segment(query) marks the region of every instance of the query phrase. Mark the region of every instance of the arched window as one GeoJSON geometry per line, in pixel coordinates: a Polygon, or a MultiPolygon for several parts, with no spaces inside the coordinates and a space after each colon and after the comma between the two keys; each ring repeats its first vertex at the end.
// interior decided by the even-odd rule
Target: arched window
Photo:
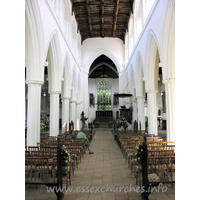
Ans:
{"type": "Polygon", "coordinates": [[[97,84],[97,110],[111,110],[111,84],[110,82],[102,81],[97,84]]]}
{"type": "Polygon", "coordinates": [[[142,23],[141,8],[142,8],[141,5],[141,0],[137,0],[135,1],[134,14],[134,30],[135,38],[135,42],[137,41],[138,37],[139,36],[142,29],[142,23]]]}

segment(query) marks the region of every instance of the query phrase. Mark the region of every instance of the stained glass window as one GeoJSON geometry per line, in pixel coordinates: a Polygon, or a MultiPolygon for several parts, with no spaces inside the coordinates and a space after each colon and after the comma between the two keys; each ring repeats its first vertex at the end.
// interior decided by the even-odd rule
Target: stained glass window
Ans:
{"type": "Polygon", "coordinates": [[[102,81],[97,84],[97,110],[111,110],[111,84],[110,82],[102,81]]]}

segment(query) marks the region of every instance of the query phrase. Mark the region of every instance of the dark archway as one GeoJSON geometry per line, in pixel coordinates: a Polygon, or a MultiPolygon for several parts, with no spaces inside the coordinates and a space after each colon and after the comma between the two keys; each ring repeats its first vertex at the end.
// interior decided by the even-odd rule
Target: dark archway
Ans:
{"type": "Polygon", "coordinates": [[[101,55],[93,62],[90,68],[89,74],[89,78],[118,78],[118,74],[117,69],[115,65],[111,59],[104,55],[101,55]]]}

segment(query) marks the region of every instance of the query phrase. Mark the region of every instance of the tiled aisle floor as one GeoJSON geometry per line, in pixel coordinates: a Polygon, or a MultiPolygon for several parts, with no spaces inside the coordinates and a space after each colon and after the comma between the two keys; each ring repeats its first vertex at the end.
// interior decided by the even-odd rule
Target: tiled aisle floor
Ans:
{"type": "MultiPolygon", "coordinates": [[[[87,151],[78,167],[75,172],[75,174],[72,179],[72,184],[70,188],[73,192],[64,192],[64,200],[95,200],[142,200],[141,193],[135,192],[133,189],[137,187],[135,183],[135,179],[131,175],[126,163],[116,142],[111,132],[111,131],[105,129],[97,131],[92,141],[91,146],[92,151],[95,153],[91,155],[87,151]],[[125,192],[129,190],[131,185],[132,191],[130,192],[125,192]],[[117,192],[113,192],[113,186],[116,191],[117,192]],[[124,192],[124,187],[126,187],[124,192]],[[90,190],[92,192],[87,192],[90,190]]],[[[41,199],[56,200],[55,194],[51,192],[48,193],[45,186],[38,186],[38,190],[33,186],[26,186],[26,200],[37,200],[41,199]]],[[[171,200],[175,199],[175,189],[168,185],[167,192],[153,192],[149,197],[150,200],[171,200]]]]}

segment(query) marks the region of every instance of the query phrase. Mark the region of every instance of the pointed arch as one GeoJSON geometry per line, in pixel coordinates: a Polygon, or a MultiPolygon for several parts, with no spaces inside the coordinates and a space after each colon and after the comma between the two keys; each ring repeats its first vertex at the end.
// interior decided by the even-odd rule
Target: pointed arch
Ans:
{"type": "Polygon", "coordinates": [[[171,78],[169,79],[174,79],[175,77],[175,0],[172,0],[169,2],[168,9],[166,9],[166,19],[163,28],[163,69],[163,79],[165,80],[171,78]]]}
{"type": "Polygon", "coordinates": [[[70,61],[68,51],[65,56],[63,70],[63,79],[64,77],[63,86],[64,86],[63,89],[63,97],[70,97],[71,80],[71,78],[70,73],[71,75],[70,61]]]}
{"type": "Polygon", "coordinates": [[[53,32],[49,41],[49,45],[47,55],[47,60],[49,63],[48,67],[49,77],[49,86],[50,91],[61,91],[61,86],[62,68],[62,63],[60,46],[59,41],[58,35],[57,31],[53,31],[53,32]]]}
{"type": "Polygon", "coordinates": [[[143,80],[144,82],[143,78],[145,77],[144,74],[144,65],[142,57],[140,51],[137,52],[136,62],[135,75],[136,91],[136,96],[144,96],[144,85],[143,80]]]}
{"type": "Polygon", "coordinates": [[[121,66],[119,62],[115,56],[111,53],[108,51],[104,49],[101,49],[99,50],[92,55],[88,61],[86,65],[86,72],[89,73],[90,66],[92,65],[93,61],[99,57],[99,56],[104,55],[111,59],[114,63],[117,69],[118,73],[120,73],[120,67],[121,69],[120,65],[121,66]]]}
{"type": "Polygon", "coordinates": [[[149,90],[156,89],[156,84],[158,81],[158,76],[156,76],[156,69],[159,67],[154,64],[159,62],[159,60],[161,61],[160,45],[159,44],[157,38],[155,34],[152,30],[149,30],[148,36],[147,38],[147,42],[145,54],[145,68],[144,72],[145,70],[146,89],[149,90]]]}
{"type": "Polygon", "coordinates": [[[44,41],[43,30],[41,22],[41,18],[39,8],[37,2],[38,1],[32,1],[29,0],[25,1],[25,51],[26,63],[27,71],[26,69],[27,74],[26,78],[27,82],[30,81],[43,81],[44,74],[43,71],[43,65],[45,60],[44,47],[44,41]]]}
{"type": "Polygon", "coordinates": [[[105,62],[100,62],[102,63],[98,63],[95,67],[92,67],[94,68],[90,70],[89,75],[89,77],[91,73],[100,66],[103,65],[105,65],[111,69],[117,74],[118,74],[118,73],[114,67],[109,64],[105,62]]]}

